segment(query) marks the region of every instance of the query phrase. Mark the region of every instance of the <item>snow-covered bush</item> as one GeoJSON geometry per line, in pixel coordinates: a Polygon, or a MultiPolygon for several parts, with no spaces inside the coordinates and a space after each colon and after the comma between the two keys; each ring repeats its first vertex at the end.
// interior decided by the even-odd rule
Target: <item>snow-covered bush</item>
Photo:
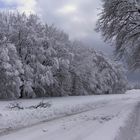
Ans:
{"type": "Polygon", "coordinates": [[[18,102],[12,102],[14,103],[10,103],[7,107],[9,109],[19,110],[23,110],[25,108],[21,105],[23,104],[18,102]]]}
{"type": "Polygon", "coordinates": [[[140,83],[139,82],[135,82],[133,83],[129,83],[128,90],[136,89],[140,89],[140,83]]]}
{"type": "Polygon", "coordinates": [[[37,104],[29,106],[23,106],[21,102],[13,101],[15,102],[10,103],[7,107],[8,109],[13,110],[18,110],[31,109],[45,108],[51,107],[51,103],[49,102],[44,102],[43,100],[41,101],[37,104]]]}
{"type": "Polygon", "coordinates": [[[43,101],[39,102],[37,105],[33,105],[25,108],[29,109],[32,109],[45,108],[51,107],[51,103],[49,102],[44,102],[43,101]]]}

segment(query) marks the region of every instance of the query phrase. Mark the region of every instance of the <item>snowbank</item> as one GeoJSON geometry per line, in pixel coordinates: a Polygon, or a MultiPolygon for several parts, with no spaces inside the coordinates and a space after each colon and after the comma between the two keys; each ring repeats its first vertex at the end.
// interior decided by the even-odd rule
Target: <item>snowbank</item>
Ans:
{"type": "MultiPolygon", "coordinates": [[[[2,133],[16,129],[32,126],[32,125],[37,124],[41,122],[49,121],[54,119],[72,115],[95,109],[100,108],[106,105],[107,104],[114,103],[114,101],[117,105],[117,101],[122,101],[122,102],[126,101],[130,101],[136,103],[137,103],[140,98],[140,91],[136,90],[132,90],[127,92],[127,94],[122,95],[112,95],[92,96],[70,97],[53,98],[45,99],[44,98],[44,102],[50,102],[51,106],[47,108],[44,108],[30,109],[27,107],[38,104],[41,100],[42,99],[34,99],[11,101],[1,101],[0,104],[0,132],[2,133]],[[12,102],[20,102],[21,104],[25,109],[17,110],[12,110],[6,107],[12,102]]],[[[133,106],[132,108],[130,107],[125,113],[125,117],[119,117],[124,119],[121,120],[124,121],[126,116],[131,112],[132,112],[133,106]]],[[[109,125],[116,123],[114,119],[113,118],[113,122],[109,121],[109,125]]]]}

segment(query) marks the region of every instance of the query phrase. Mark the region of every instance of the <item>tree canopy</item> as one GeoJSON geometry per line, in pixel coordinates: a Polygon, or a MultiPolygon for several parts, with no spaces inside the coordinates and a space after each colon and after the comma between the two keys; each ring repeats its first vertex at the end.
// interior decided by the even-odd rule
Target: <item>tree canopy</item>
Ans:
{"type": "Polygon", "coordinates": [[[105,37],[105,41],[112,41],[115,45],[115,53],[117,56],[117,57],[125,59],[130,69],[137,70],[135,69],[140,69],[140,1],[138,0],[102,0],[103,2],[103,7],[97,26],[98,31],[101,31],[103,36],[105,37]]]}
{"type": "Polygon", "coordinates": [[[85,46],[79,42],[74,42],[70,40],[68,35],[54,26],[42,23],[36,15],[32,15],[26,16],[25,14],[6,12],[1,12],[0,15],[0,98],[29,98],[38,97],[57,96],[80,95],[103,94],[111,94],[124,93],[126,86],[126,81],[125,76],[119,65],[115,65],[102,54],[96,52],[93,48],[89,49],[89,47],[85,46]]]}

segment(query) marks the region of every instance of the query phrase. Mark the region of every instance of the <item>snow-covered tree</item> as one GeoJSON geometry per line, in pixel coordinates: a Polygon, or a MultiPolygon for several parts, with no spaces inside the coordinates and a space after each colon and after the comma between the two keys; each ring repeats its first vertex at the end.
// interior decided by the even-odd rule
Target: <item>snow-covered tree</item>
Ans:
{"type": "Polygon", "coordinates": [[[140,50],[140,1],[138,0],[102,0],[103,2],[103,7],[102,11],[100,15],[100,18],[97,24],[97,26],[98,30],[102,32],[102,34],[105,38],[105,40],[110,40],[114,42],[115,42],[115,48],[116,46],[115,53],[121,58],[125,58],[126,61],[127,59],[128,66],[132,69],[139,69],[140,67],[140,54],[139,56],[140,50]]]}
{"type": "Polygon", "coordinates": [[[80,46],[75,53],[75,55],[73,67],[75,73],[74,82],[75,82],[76,80],[77,84],[74,83],[74,87],[73,92],[75,90],[74,94],[80,95],[99,94],[112,94],[123,93],[125,92],[127,83],[126,82],[126,78],[124,73],[120,66],[116,64],[112,64],[115,63],[105,57],[102,53],[98,53],[92,48],[88,49],[81,44],[77,43],[75,47],[76,47],[80,46]]]}
{"type": "Polygon", "coordinates": [[[107,60],[102,54],[96,53],[93,49],[89,49],[89,47],[85,47],[82,43],[74,42],[70,41],[68,35],[62,31],[58,29],[53,25],[50,26],[42,23],[36,15],[32,15],[26,16],[25,14],[6,12],[0,12],[0,50],[0,65],[1,71],[0,84],[4,84],[0,90],[0,98],[31,98],[35,97],[56,96],[80,95],[99,94],[105,94],[118,93],[122,92],[125,88],[125,84],[123,75],[120,70],[107,60]]]}
{"type": "Polygon", "coordinates": [[[23,69],[22,68],[22,64],[17,54],[17,52],[15,46],[11,44],[5,42],[1,40],[0,43],[0,98],[19,98],[20,96],[20,87],[22,83],[20,79],[20,74],[24,73],[23,69]]]}

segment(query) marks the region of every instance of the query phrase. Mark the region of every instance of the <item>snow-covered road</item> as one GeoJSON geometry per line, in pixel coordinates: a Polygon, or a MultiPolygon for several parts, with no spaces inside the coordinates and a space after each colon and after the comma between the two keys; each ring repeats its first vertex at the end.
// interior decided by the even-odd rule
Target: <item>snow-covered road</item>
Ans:
{"type": "Polygon", "coordinates": [[[92,105],[96,107],[94,107],[88,110],[82,111],[78,113],[65,116],[65,117],[49,121],[43,122],[38,125],[35,125],[29,128],[22,129],[8,134],[0,137],[0,140],[55,140],[116,140],[114,139],[121,140],[140,140],[139,131],[140,133],[140,103],[139,105],[140,96],[134,95],[126,95],[126,97],[123,96],[125,95],[117,95],[121,97],[117,98],[119,99],[115,98],[113,99],[111,96],[110,100],[106,99],[102,100],[103,101],[96,102],[92,105]],[[129,135],[129,139],[127,139],[125,135],[129,135]],[[128,125],[125,123],[129,122],[128,125]],[[133,128],[132,126],[133,123],[133,128]]]}
{"type": "MultiPolygon", "coordinates": [[[[140,103],[139,103],[136,109],[136,113],[135,111],[136,115],[136,117],[134,123],[133,127],[134,126],[132,129],[133,131],[132,137],[133,135],[132,140],[140,140],[140,103]]],[[[129,130],[129,132],[130,132],[130,131],[129,130]]]]}
{"type": "Polygon", "coordinates": [[[126,123],[125,127],[121,128],[120,132],[117,138],[115,139],[118,140],[140,140],[140,103],[138,103],[133,112],[133,113],[126,122],[126,123]]]}

